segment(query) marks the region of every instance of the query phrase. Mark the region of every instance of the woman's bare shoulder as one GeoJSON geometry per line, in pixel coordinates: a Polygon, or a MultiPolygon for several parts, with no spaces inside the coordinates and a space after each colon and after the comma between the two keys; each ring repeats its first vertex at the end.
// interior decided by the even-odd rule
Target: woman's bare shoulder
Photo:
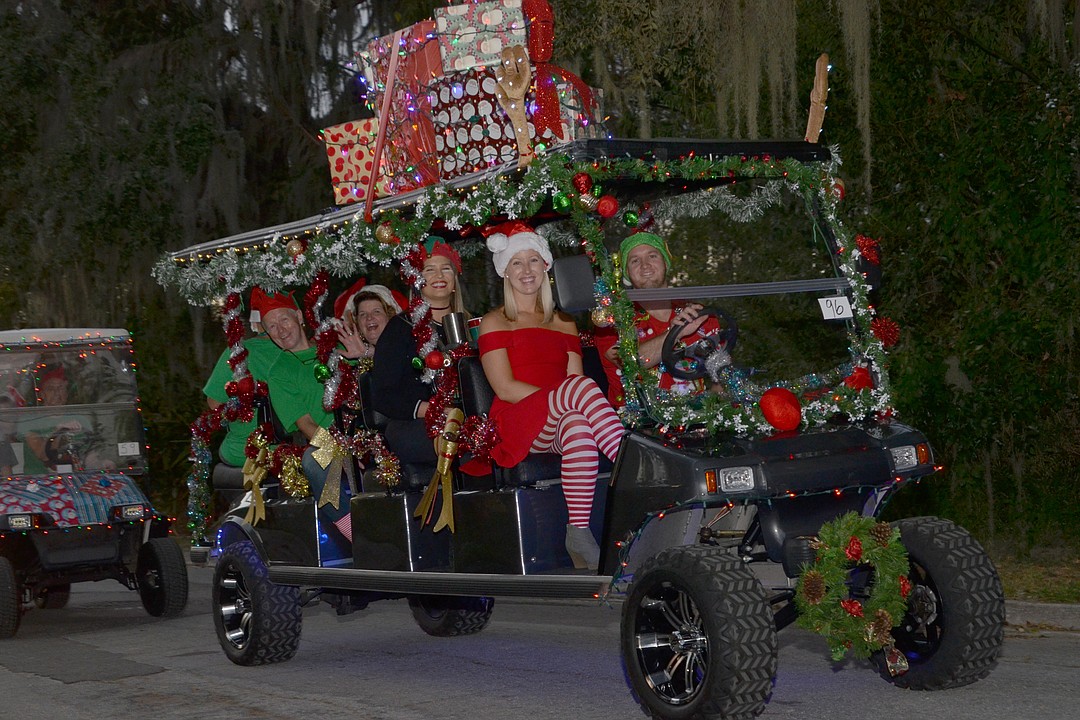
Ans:
{"type": "Polygon", "coordinates": [[[564,312],[560,311],[554,315],[551,324],[551,328],[564,333],[574,335],[578,335],[578,328],[572,317],[564,312]]]}
{"type": "Polygon", "coordinates": [[[502,311],[502,307],[498,307],[488,312],[482,317],[479,329],[481,335],[489,332],[509,329],[509,323],[506,319],[502,311]]]}

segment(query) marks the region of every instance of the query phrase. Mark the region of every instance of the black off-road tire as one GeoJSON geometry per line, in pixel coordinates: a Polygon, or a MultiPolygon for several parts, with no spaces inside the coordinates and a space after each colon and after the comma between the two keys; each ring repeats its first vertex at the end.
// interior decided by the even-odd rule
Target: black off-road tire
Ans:
{"type": "Polygon", "coordinates": [[[212,602],[216,632],[221,646],[228,658],[237,665],[252,666],[286,661],[292,658],[298,649],[302,628],[301,598],[298,587],[273,584],[269,579],[267,569],[252,542],[242,541],[228,545],[217,560],[212,587],[212,602]]]}
{"type": "Polygon", "coordinates": [[[183,553],[175,541],[168,537],[150,538],[139,548],[136,567],[136,575],[141,602],[147,613],[155,617],[175,617],[184,611],[188,597],[188,578],[183,553]]]}
{"type": "Polygon", "coordinates": [[[0,639],[12,638],[16,633],[19,627],[21,619],[21,592],[16,574],[10,561],[4,557],[0,557],[0,639]]]}
{"type": "Polygon", "coordinates": [[[713,547],[687,546],[668,549],[645,561],[636,573],[623,608],[620,639],[624,669],[630,688],[646,715],[661,720],[719,719],[742,720],[760,715],[771,692],[776,673],[778,645],[773,616],[762,585],[740,559],[713,547]]]}
{"type": "Polygon", "coordinates": [[[34,599],[35,606],[40,609],[61,609],[67,605],[70,597],[70,593],[71,585],[69,584],[54,586],[44,588],[34,599]]]}
{"type": "Polygon", "coordinates": [[[409,596],[408,601],[415,620],[422,630],[429,635],[439,637],[452,637],[473,634],[482,631],[488,623],[493,611],[494,599],[489,597],[409,596]]]}
{"type": "Polygon", "coordinates": [[[893,632],[897,647],[906,657],[910,666],[906,673],[893,677],[888,673],[883,652],[875,653],[874,658],[883,677],[899,687],[917,690],[941,690],[970,684],[988,675],[997,664],[1004,637],[1005,605],[1002,585],[994,565],[981,546],[965,529],[948,520],[932,517],[917,517],[897,522],[910,562],[909,578],[913,584],[907,614],[893,632]]]}

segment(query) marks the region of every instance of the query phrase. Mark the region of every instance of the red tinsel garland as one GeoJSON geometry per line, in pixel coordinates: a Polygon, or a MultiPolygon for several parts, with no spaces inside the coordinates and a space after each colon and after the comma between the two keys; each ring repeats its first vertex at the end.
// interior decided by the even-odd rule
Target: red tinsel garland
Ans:
{"type": "Polygon", "coordinates": [[[856,246],[862,256],[864,256],[868,261],[874,265],[880,265],[880,245],[878,240],[860,234],[855,237],[856,246]]]}

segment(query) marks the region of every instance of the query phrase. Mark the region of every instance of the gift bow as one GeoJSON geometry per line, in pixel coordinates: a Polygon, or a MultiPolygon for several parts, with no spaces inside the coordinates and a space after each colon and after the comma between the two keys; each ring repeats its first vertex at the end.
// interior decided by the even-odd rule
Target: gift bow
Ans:
{"type": "Polygon", "coordinates": [[[564,69],[549,63],[553,53],[554,15],[548,0],[523,0],[522,9],[527,19],[528,32],[528,52],[533,65],[536,82],[536,96],[537,108],[532,118],[537,136],[550,129],[559,139],[564,139],[560,106],[555,77],[571,83],[581,97],[586,114],[593,116],[596,101],[590,88],[576,75],[564,69]]]}
{"type": "Polygon", "coordinates": [[[243,486],[245,490],[250,492],[252,499],[244,518],[244,522],[254,527],[260,521],[265,519],[265,509],[263,497],[260,486],[262,481],[266,476],[269,463],[269,441],[261,433],[255,432],[248,442],[255,447],[257,451],[254,457],[247,458],[242,469],[244,481],[243,486]]]}
{"type": "Polygon", "coordinates": [[[352,462],[344,462],[352,457],[349,451],[342,444],[338,442],[328,430],[320,427],[310,441],[310,445],[314,446],[313,457],[320,467],[327,470],[327,478],[316,506],[320,507],[329,504],[338,510],[340,505],[341,477],[343,472],[351,483],[353,476],[352,462]]]}
{"type": "Polygon", "coordinates": [[[433,532],[437,532],[444,527],[449,527],[450,531],[454,532],[452,481],[451,467],[458,450],[458,436],[464,420],[464,413],[458,408],[449,408],[446,412],[446,419],[443,431],[434,440],[437,459],[437,468],[414,513],[415,517],[422,518],[422,525],[426,525],[432,518],[436,494],[441,486],[443,497],[443,503],[439,518],[433,526],[433,532]]]}

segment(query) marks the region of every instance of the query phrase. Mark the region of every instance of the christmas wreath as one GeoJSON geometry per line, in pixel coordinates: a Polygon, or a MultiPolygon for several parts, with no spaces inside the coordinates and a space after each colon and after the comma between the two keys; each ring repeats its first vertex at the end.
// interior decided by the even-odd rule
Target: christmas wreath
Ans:
{"type": "Polygon", "coordinates": [[[804,569],[797,585],[795,599],[799,611],[798,626],[825,636],[834,660],[841,660],[850,649],[856,657],[865,658],[880,650],[885,650],[890,668],[900,663],[897,673],[903,671],[902,656],[893,646],[892,629],[903,617],[912,585],[907,576],[909,569],[907,552],[900,540],[899,530],[886,523],[851,512],[822,526],[815,542],[816,561],[804,569]],[[854,582],[855,574],[868,575],[866,582],[854,582]]]}

